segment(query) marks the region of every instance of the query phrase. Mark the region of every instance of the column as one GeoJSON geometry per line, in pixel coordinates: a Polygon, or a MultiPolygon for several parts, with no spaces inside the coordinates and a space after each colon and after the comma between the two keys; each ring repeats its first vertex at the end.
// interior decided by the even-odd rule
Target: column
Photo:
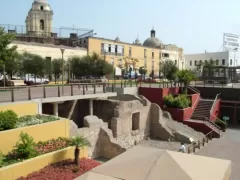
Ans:
{"type": "Polygon", "coordinates": [[[53,108],[54,116],[58,117],[58,103],[53,103],[53,108]]]}
{"type": "Polygon", "coordinates": [[[92,115],[93,115],[93,100],[91,99],[89,99],[89,114],[92,115]]]}

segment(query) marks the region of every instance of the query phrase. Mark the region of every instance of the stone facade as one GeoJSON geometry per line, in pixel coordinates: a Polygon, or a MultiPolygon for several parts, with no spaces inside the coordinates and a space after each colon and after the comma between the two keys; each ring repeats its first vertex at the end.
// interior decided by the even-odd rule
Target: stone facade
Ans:
{"type": "MultiPolygon", "coordinates": [[[[88,156],[95,157],[101,156],[107,158],[112,158],[123,152],[127,149],[132,147],[140,143],[145,139],[149,139],[150,137],[166,141],[179,141],[189,143],[193,140],[196,141],[204,137],[204,135],[181,123],[174,121],[169,113],[162,111],[160,107],[156,104],[152,104],[144,96],[124,95],[120,95],[107,99],[103,99],[95,100],[93,110],[94,116],[85,116],[83,123],[74,120],[78,125],[81,124],[80,128],[73,122],[70,130],[72,136],[79,135],[86,137],[90,141],[91,145],[88,156]]],[[[82,101],[82,103],[86,102],[88,101],[82,101]]]]}

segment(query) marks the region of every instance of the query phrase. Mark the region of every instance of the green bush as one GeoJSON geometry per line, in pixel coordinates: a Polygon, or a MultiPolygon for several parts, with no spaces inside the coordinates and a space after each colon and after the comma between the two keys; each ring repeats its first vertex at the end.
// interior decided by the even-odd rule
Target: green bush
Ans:
{"type": "Polygon", "coordinates": [[[16,124],[18,119],[17,115],[14,111],[10,110],[9,110],[2,112],[1,110],[0,115],[0,131],[12,129],[16,127],[16,124]]]}
{"type": "Polygon", "coordinates": [[[35,145],[33,137],[32,137],[26,133],[21,132],[20,137],[19,135],[20,139],[18,142],[17,142],[13,151],[14,156],[19,158],[22,159],[27,159],[32,158],[37,156],[38,154],[35,148],[35,145]]]}
{"type": "Polygon", "coordinates": [[[215,121],[215,124],[219,126],[221,129],[221,130],[225,131],[227,127],[227,123],[218,119],[215,121]]]}
{"type": "Polygon", "coordinates": [[[164,97],[164,105],[168,108],[178,108],[183,109],[189,107],[191,103],[190,99],[188,98],[189,97],[183,94],[175,97],[171,94],[168,94],[170,95],[164,97]]]}

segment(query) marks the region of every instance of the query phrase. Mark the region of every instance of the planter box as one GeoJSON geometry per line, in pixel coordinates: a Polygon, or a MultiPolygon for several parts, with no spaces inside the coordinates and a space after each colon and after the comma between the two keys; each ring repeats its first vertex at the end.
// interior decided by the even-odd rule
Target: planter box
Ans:
{"type": "Polygon", "coordinates": [[[0,151],[4,154],[5,154],[12,150],[19,138],[20,133],[23,132],[28,134],[33,137],[35,142],[42,141],[44,141],[60,137],[64,137],[68,138],[69,136],[69,124],[70,124],[69,120],[65,119],[60,119],[62,120],[57,120],[52,122],[29,126],[24,127],[10,130],[2,131],[0,133],[0,137],[1,141],[0,146],[0,151]]]}
{"type": "Polygon", "coordinates": [[[191,96],[190,94],[191,106],[191,107],[186,108],[182,109],[174,108],[165,108],[164,110],[169,112],[172,116],[174,120],[181,121],[189,120],[191,117],[197,106],[199,102],[199,98],[200,94],[192,94],[191,96]]]}
{"type": "Polygon", "coordinates": [[[190,107],[188,108],[183,109],[173,108],[165,108],[164,110],[169,112],[172,116],[174,120],[180,121],[189,120],[191,118],[193,111],[194,110],[190,107]]]}
{"type": "MultiPolygon", "coordinates": [[[[22,176],[26,176],[31,173],[39,170],[50,164],[56,163],[67,159],[73,159],[74,157],[74,147],[69,147],[64,149],[50,153],[40,156],[18,163],[1,168],[0,169],[0,179],[3,180],[14,180],[22,176]]],[[[88,157],[87,147],[81,149],[80,153],[80,157],[88,157]]]]}

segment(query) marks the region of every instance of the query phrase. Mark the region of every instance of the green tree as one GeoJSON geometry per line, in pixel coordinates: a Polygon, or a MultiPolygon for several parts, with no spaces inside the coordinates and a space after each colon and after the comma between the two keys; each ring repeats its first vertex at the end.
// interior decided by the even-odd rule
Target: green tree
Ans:
{"type": "Polygon", "coordinates": [[[197,64],[196,67],[196,71],[203,71],[202,74],[202,76],[207,76],[211,77],[214,76],[214,69],[216,65],[216,61],[214,61],[211,57],[210,61],[206,61],[202,62],[202,61],[197,64]]]}
{"type": "Polygon", "coordinates": [[[45,64],[44,60],[41,56],[29,53],[24,53],[23,62],[23,72],[27,74],[33,74],[35,78],[39,76],[39,77],[43,77],[44,76],[45,64]]]}
{"type": "MultiPolygon", "coordinates": [[[[11,80],[13,76],[13,75],[21,73],[22,62],[21,61],[21,55],[15,51],[12,55],[12,58],[11,58],[5,62],[5,71],[10,77],[11,80]]],[[[2,65],[0,68],[1,73],[2,72],[4,71],[4,67],[2,65]]]]}
{"type": "MultiPolygon", "coordinates": [[[[0,27],[0,64],[2,67],[2,72],[5,73],[5,69],[7,61],[8,61],[15,57],[14,56],[17,48],[17,46],[12,46],[10,47],[11,42],[15,39],[15,38],[14,34],[12,34],[5,32],[3,28],[0,27]]],[[[5,75],[4,77],[4,83],[5,81],[5,75]]]]}
{"type": "Polygon", "coordinates": [[[82,137],[76,136],[78,137],[72,137],[71,140],[71,146],[75,146],[74,157],[74,161],[77,166],[79,165],[79,158],[80,152],[80,148],[86,146],[90,146],[90,144],[88,140],[82,137]]]}
{"type": "Polygon", "coordinates": [[[170,80],[175,80],[176,76],[176,74],[178,70],[177,66],[175,65],[173,61],[169,60],[165,60],[167,61],[160,62],[159,67],[159,72],[164,74],[164,77],[170,80]]]}
{"type": "Polygon", "coordinates": [[[61,73],[62,75],[62,59],[54,59],[52,62],[52,72],[54,76],[55,81],[55,85],[58,78],[59,80],[61,73]]]}
{"type": "Polygon", "coordinates": [[[45,64],[44,70],[45,72],[43,73],[47,74],[50,81],[52,80],[52,68],[51,57],[46,57],[44,60],[44,66],[45,64]]]}
{"type": "Polygon", "coordinates": [[[139,74],[143,75],[141,76],[146,75],[147,71],[145,68],[145,66],[144,68],[143,66],[139,68],[139,74]]]}
{"type": "Polygon", "coordinates": [[[83,76],[91,76],[98,77],[110,74],[113,72],[113,66],[109,63],[101,58],[98,54],[94,53],[92,55],[88,55],[83,57],[80,57],[76,56],[71,58],[72,66],[72,70],[74,75],[78,77],[83,76]]]}
{"type": "Polygon", "coordinates": [[[183,92],[186,94],[187,94],[187,90],[189,85],[191,82],[192,81],[196,79],[196,77],[194,73],[192,71],[188,70],[181,70],[177,72],[176,75],[180,83],[181,82],[184,86],[183,92]]]}

